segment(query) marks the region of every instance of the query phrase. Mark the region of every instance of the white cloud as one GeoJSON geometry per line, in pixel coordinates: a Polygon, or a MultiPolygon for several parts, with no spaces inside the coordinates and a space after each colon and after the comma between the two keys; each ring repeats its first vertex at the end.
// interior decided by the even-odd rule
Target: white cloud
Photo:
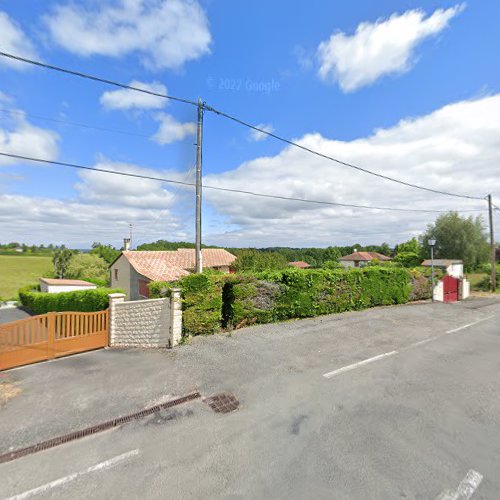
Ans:
{"type": "MultiPolygon", "coordinates": [[[[135,243],[154,240],[158,238],[184,240],[191,238],[192,232],[188,226],[186,231],[186,213],[192,213],[193,196],[190,189],[147,179],[128,177],[93,171],[79,171],[75,197],[61,200],[39,196],[29,196],[13,194],[0,194],[0,227],[2,227],[2,239],[29,242],[44,242],[63,243],[80,248],[88,248],[93,241],[110,242],[120,246],[122,238],[128,235],[129,223],[133,223],[135,243]],[[183,214],[182,218],[175,214],[178,210],[183,214]]],[[[114,162],[103,158],[93,166],[109,170],[181,180],[186,180],[186,175],[172,170],[159,171],[145,168],[136,165],[114,162]]],[[[51,175],[52,166],[47,166],[47,176],[51,175]]]]}
{"type": "MultiPolygon", "coordinates": [[[[100,202],[120,206],[156,209],[164,209],[172,206],[176,197],[171,188],[167,188],[160,182],[153,180],[122,176],[92,171],[84,171],[79,174],[81,181],[76,186],[80,199],[89,202],[100,202]]],[[[170,171],[160,171],[149,169],[126,163],[113,162],[103,158],[93,167],[109,170],[154,177],[162,177],[176,179],[180,178],[176,172],[170,171]]]]}
{"type": "MultiPolygon", "coordinates": [[[[20,114],[20,110],[15,110],[14,118],[6,120],[4,127],[0,128],[0,151],[5,153],[36,157],[51,160],[57,159],[58,154],[59,135],[51,130],[37,127],[31,124],[26,120],[24,115],[20,114]]],[[[0,156],[0,165],[17,164],[18,160],[0,156]]]]}
{"type": "MultiPolygon", "coordinates": [[[[303,145],[331,156],[351,162],[385,175],[447,191],[483,196],[491,191],[500,200],[500,151],[498,139],[500,135],[500,94],[451,104],[425,116],[402,121],[391,128],[378,130],[368,137],[350,141],[333,140],[316,133],[303,136],[299,141],[303,145]]],[[[399,213],[325,206],[206,190],[204,197],[223,218],[225,225],[220,224],[218,233],[212,235],[211,242],[243,246],[288,245],[300,246],[382,241],[398,242],[421,232],[438,215],[431,213],[399,213]]],[[[234,170],[206,176],[203,184],[285,196],[365,205],[425,209],[486,209],[485,203],[426,193],[364,174],[289,146],[275,156],[258,158],[244,163],[234,170]]]]}
{"type": "MultiPolygon", "coordinates": [[[[167,103],[167,99],[129,89],[118,89],[120,90],[106,91],[101,95],[100,102],[106,109],[118,110],[137,109],[159,109],[164,107],[167,103]]],[[[161,83],[157,82],[146,83],[134,80],[130,82],[129,86],[138,88],[161,94],[168,94],[166,86],[161,83]]]]}
{"type": "MultiPolygon", "coordinates": [[[[26,34],[23,31],[17,22],[12,19],[4,12],[0,11],[0,46],[2,51],[28,58],[38,58],[37,53],[33,44],[26,34]]],[[[27,69],[29,66],[23,63],[14,61],[3,56],[0,60],[0,63],[20,70],[27,69]]]]}
{"type": "Polygon", "coordinates": [[[183,123],[178,121],[171,115],[164,113],[160,113],[156,115],[155,119],[161,123],[158,131],[152,138],[156,143],[163,145],[168,144],[185,139],[187,137],[196,134],[197,127],[195,122],[187,122],[183,123]]]}
{"type": "MultiPolygon", "coordinates": [[[[264,133],[261,132],[256,130],[250,129],[249,134],[249,139],[252,141],[257,142],[262,141],[268,138],[269,136],[264,133]]],[[[256,127],[270,133],[274,132],[274,127],[270,124],[258,124],[256,127]]]]}
{"type": "Polygon", "coordinates": [[[7,194],[0,194],[0,225],[2,229],[2,239],[6,241],[22,241],[30,244],[43,242],[62,243],[78,248],[89,248],[93,241],[110,242],[120,247],[123,238],[129,235],[129,223],[133,223],[135,244],[162,238],[181,238],[186,236],[178,220],[169,209],[160,211],[155,209],[120,206],[109,204],[86,203],[72,200],[63,200],[41,197],[7,194]]]}
{"type": "Polygon", "coordinates": [[[50,14],[45,17],[45,21],[53,38],[59,45],[72,52],[82,56],[100,55],[114,57],[120,57],[133,53],[139,54],[145,66],[157,70],[166,68],[173,69],[180,68],[188,61],[197,59],[210,52],[211,36],[206,15],[197,1],[167,0],[118,0],[112,3],[108,2],[98,7],[99,3],[87,1],[82,5],[71,3],[57,6],[50,14]]]}
{"type": "Polygon", "coordinates": [[[320,78],[327,81],[337,81],[344,92],[350,92],[372,83],[384,75],[405,72],[409,70],[413,63],[415,49],[423,40],[437,34],[447,27],[451,19],[464,9],[465,4],[460,4],[448,9],[438,9],[428,18],[423,11],[419,9],[408,11],[400,15],[394,13],[389,19],[379,19],[375,23],[365,22],[359,24],[354,35],[348,35],[342,32],[333,34],[328,40],[321,42],[318,48],[318,56],[320,64],[319,73],[320,78]]]}

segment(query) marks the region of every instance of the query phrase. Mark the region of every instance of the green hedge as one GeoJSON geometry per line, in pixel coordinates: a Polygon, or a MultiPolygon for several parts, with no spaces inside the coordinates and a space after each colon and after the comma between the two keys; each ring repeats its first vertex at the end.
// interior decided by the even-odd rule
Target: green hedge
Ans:
{"type": "Polygon", "coordinates": [[[36,314],[43,314],[49,312],[71,311],[80,312],[93,312],[107,309],[109,304],[108,294],[113,293],[123,293],[122,289],[97,288],[99,289],[57,293],[48,293],[36,291],[37,285],[21,288],[18,293],[21,303],[28,309],[36,314]]]}
{"type": "Polygon", "coordinates": [[[157,282],[150,283],[151,297],[168,297],[173,286],[180,287],[183,293],[184,333],[190,335],[214,333],[222,327],[237,328],[256,323],[266,323],[286,319],[312,317],[320,315],[362,309],[375,306],[405,303],[409,300],[412,292],[411,274],[407,269],[378,266],[359,269],[332,269],[304,270],[292,268],[280,271],[267,271],[253,275],[216,275],[204,274],[187,276],[175,283],[157,282]]]}
{"type": "Polygon", "coordinates": [[[209,334],[217,332],[221,328],[222,320],[222,291],[224,276],[210,273],[204,274],[192,274],[184,277],[176,283],[160,282],[151,282],[149,286],[151,298],[166,297],[170,295],[171,288],[178,287],[182,289],[183,307],[183,331],[185,335],[190,335],[209,334]]]}

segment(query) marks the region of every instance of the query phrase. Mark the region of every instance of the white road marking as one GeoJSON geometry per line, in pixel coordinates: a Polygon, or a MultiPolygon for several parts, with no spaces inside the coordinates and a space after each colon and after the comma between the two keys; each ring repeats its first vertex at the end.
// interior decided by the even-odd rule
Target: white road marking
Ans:
{"type": "Polygon", "coordinates": [[[482,481],[483,477],[479,472],[470,469],[455,491],[446,490],[438,496],[436,500],[469,500],[472,496],[482,481]]]}
{"type": "Polygon", "coordinates": [[[395,350],[390,352],[384,353],[368,359],[349,365],[327,373],[323,374],[323,377],[330,378],[341,373],[352,370],[358,367],[378,360],[398,353],[399,352],[395,350]]]}
{"type": "Polygon", "coordinates": [[[451,334],[470,327],[482,322],[486,321],[496,316],[494,315],[493,315],[486,318],[481,319],[475,322],[462,326],[452,330],[446,331],[446,334],[451,334]]]}
{"type": "Polygon", "coordinates": [[[135,449],[89,467],[82,471],[74,473],[45,484],[38,487],[8,498],[7,500],[23,500],[39,494],[44,493],[73,481],[85,475],[103,470],[108,469],[129,458],[139,454],[139,449],[135,449]]]}

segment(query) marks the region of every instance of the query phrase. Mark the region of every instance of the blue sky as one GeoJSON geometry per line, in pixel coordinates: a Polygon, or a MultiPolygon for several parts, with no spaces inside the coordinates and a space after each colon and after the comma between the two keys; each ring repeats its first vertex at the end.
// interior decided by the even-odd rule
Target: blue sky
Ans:
{"type": "MultiPolygon", "coordinates": [[[[495,23],[500,16],[499,2],[403,1],[316,2],[312,5],[277,1],[232,2],[228,0],[185,1],[175,0],[46,1],[27,0],[0,4],[0,49],[66,67],[196,100],[200,95],[208,104],[316,149],[383,174],[434,187],[481,196],[490,191],[500,199],[500,122],[500,69],[495,59],[500,37],[495,23]]],[[[104,85],[0,60],[0,151],[192,181],[193,175],[196,110],[190,106],[131,94],[104,85]],[[63,121],[108,129],[115,132],[72,126],[63,121]]],[[[0,160],[0,241],[54,242],[86,247],[96,240],[118,244],[132,222],[137,243],[159,239],[193,239],[193,194],[187,189],[102,174],[0,160]]],[[[278,195],[396,207],[472,210],[484,208],[484,203],[434,195],[382,181],[311,156],[269,138],[252,136],[248,129],[207,112],[204,133],[204,169],[205,183],[278,195]]],[[[205,191],[204,241],[229,246],[302,246],[401,241],[419,234],[436,215],[341,209],[205,191]]]]}

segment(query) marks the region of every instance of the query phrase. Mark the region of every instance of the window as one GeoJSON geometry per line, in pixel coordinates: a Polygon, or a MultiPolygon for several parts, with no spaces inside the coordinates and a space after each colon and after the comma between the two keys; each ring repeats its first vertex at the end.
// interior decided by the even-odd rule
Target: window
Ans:
{"type": "Polygon", "coordinates": [[[114,279],[117,280],[118,280],[118,269],[114,269],[114,279]]]}

